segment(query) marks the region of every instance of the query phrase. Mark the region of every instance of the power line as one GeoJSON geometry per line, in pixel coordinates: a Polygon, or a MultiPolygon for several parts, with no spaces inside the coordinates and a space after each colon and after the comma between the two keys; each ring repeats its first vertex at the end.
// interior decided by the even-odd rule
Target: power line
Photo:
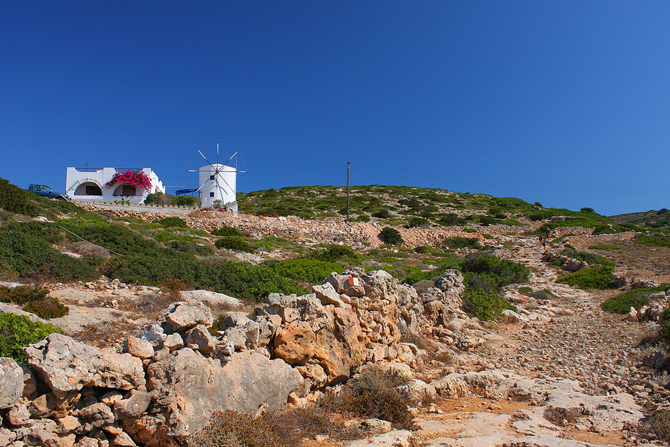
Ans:
{"type": "Polygon", "coordinates": [[[20,156],[10,147],[3,141],[1,139],[0,142],[10,150],[15,155],[41,178],[48,184],[49,182],[34,168],[26,161],[20,156]]]}

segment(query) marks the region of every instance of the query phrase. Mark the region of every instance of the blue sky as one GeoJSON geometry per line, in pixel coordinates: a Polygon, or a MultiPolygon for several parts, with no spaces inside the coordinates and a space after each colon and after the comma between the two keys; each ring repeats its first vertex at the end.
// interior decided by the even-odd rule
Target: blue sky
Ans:
{"type": "Polygon", "coordinates": [[[224,159],[239,150],[238,166],[249,171],[238,178],[239,191],[319,184],[346,185],[346,164],[351,161],[352,185],[389,184],[434,187],[457,191],[517,197],[544,205],[574,209],[588,206],[605,215],[670,207],[670,44],[670,3],[665,1],[476,1],[240,1],[182,2],[170,1],[63,1],[3,1],[0,17],[0,176],[24,188],[30,183],[46,183],[63,192],[67,166],[151,167],[168,186],[197,187],[197,176],[185,171],[204,165],[197,150],[214,159],[217,140],[224,159]]]}

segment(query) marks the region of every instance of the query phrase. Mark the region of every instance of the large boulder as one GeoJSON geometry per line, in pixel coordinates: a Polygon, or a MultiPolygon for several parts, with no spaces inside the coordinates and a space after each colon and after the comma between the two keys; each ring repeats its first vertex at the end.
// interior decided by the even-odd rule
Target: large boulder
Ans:
{"type": "Polygon", "coordinates": [[[0,409],[6,409],[12,407],[16,401],[22,397],[24,385],[23,373],[22,369],[12,358],[0,358],[0,409]]]}
{"type": "Polygon", "coordinates": [[[204,427],[213,412],[229,409],[254,415],[262,408],[275,409],[286,403],[289,393],[296,391],[302,386],[303,380],[299,372],[280,359],[271,360],[260,354],[248,351],[234,353],[223,367],[220,360],[205,357],[190,348],[184,348],[171,355],[168,359],[151,364],[148,368],[148,389],[154,397],[154,403],[147,413],[138,419],[130,421],[124,428],[139,441],[149,446],[163,445],[169,437],[182,438],[204,427]]]}
{"type": "Polygon", "coordinates": [[[165,317],[166,321],[170,326],[173,332],[184,332],[200,324],[210,327],[213,323],[213,316],[210,308],[201,303],[176,302],[171,304],[166,313],[165,317]]]}
{"type": "Polygon", "coordinates": [[[58,397],[64,396],[67,392],[80,390],[85,387],[96,387],[125,390],[136,389],[144,389],[145,385],[144,371],[142,361],[138,358],[100,350],[94,347],[78,342],[67,336],[60,334],[52,334],[46,339],[24,349],[30,364],[41,378],[58,397]]]}

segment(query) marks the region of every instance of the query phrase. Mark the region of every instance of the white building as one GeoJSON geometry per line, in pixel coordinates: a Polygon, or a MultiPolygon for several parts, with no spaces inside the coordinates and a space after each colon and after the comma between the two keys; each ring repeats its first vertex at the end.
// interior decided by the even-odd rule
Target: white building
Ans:
{"type": "Polygon", "coordinates": [[[147,187],[133,186],[128,183],[116,183],[112,185],[108,185],[112,180],[115,174],[127,171],[118,171],[114,168],[82,168],[68,167],[67,170],[65,195],[72,201],[83,201],[110,202],[118,200],[126,200],[132,203],[138,204],[143,202],[149,194],[159,192],[165,193],[164,185],[150,168],[144,168],[140,171],[150,180],[151,186],[147,187]]]}
{"type": "Polygon", "coordinates": [[[238,171],[233,167],[221,164],[213,164],[199,168],[199,196],[203,207],[207,207],[212,208],[217,206],[222,207],[236,211],[236,176],[238,171]]]}

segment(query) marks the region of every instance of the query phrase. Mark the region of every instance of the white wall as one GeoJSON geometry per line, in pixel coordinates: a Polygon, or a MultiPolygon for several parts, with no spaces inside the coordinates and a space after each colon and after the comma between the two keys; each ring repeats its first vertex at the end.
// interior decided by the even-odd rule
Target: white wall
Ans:
{"type": "Polygon", "coordinates": [[[165,188],[160,180],[154,172],[149,168],[143,168],[142,170],[150,179],[152,184],[151,188],[136,188],[135,195],[123,196],[123,185],[117,184],[110,186],[106,185],[112,178],[117,171],[113,168],[86,168],[79,170],[73,167],[67,167],[66,188],[65,194],[70,200],[79,201],[98,201],[109,202],[117,200],[126,200],[138,204],[143,202],[147,196],[151,193],[161,192],[165,193],[165,188]],[[87,186],[93,187],[97,186],[102,194],[90,195],[86,193],[87,186]]]}
{"type": "Polygon", "coordinates": [[[199,170],[200,199],[203,207],[213,207],[215,201],[220,200],[222,205],[224,205],[236,202],[236,169],[230,166],[218,164],[202,166],[199,170]],[[215,173],[216,169],[220,171],[218,175],[215,173]],[[213,180],[209,179],[214,176],[213,180]]]}

